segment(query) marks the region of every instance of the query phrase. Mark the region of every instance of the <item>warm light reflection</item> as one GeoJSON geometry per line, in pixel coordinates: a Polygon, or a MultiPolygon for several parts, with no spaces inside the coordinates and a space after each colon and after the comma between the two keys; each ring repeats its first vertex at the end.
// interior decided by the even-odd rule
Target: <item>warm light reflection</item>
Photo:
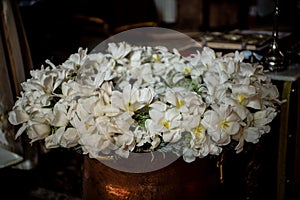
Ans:
{"type": "Polygon", "coordinates": [[[124,197],[124,199],[130,195],[130,192],[123,188],[118,187],[114,187],[110,184],[108,185],[106,185],[105,188],[108,193],[112,195],[114,195],[118,197],[121,197],[123,199],[124,197]]]}

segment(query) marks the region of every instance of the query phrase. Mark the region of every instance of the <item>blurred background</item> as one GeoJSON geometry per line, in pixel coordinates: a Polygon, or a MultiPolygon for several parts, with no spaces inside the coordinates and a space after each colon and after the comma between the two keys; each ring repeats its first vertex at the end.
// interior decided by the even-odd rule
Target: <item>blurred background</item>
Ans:
{"type": "MultiPolygon", "coordinates": [[[[189,34],[202,33],[219,33],[238,32],[242,30],[273,32],[274,1],[270,0],[108,0],[5,0],[1,0],[1,41],[0,52],[5,62],[1,63],[10,69],[14,67],[17,74],[10,86],[13,94],[2,93],[0,88],[0,96],[7,98],[7,111],[12,105],[20,89],[18,85],[28,77],[30,69],[39,69],[47,58],[57,65],[65,61],[70,54],[77,52],[79,47],[86,48],[90,51],[103,41],[113,35],[129,29],[148,26],[155,26],[168,28],[189,34]]],[[[0,169],[0,199],[28,199],[32,200],[45,199],[82,199],[82,167],[83,157],[75,151],[64,149],[46,150],[38,143],[31,146],[25,145],[29,141],[24,138],[16,141],[11,134],[8,139],[11,145],[9,149],[23,156],[28,162],[22,165],[13,165],[0,169]]],[[[230,199],[248,199],[271,200],[276,199],[276,172],[278,144],[278,132],[272,136],[267,137],[258,148],[261,154],[258,156],[251,151],[246,152],[246,156],[228,156],[227,169],[230,174],[233,166],[232,174],[233,179],[228,181],[227,190],[238,193],[235,197],[229,195],[230,199]],[[244,163],[249,163],[250,158],[252,170],[243,172],[244,163]],[[238,188],[230,188],[239,181],[242,181],[238,188]],[[244,183],[246,176],[250,176],[251,182],[244,183]],[[245,190],[246,184],[251,191],[245,190]],[[238,173],[233,175],[235,169],[238,173]]],[[[299,60],[300,23],[300,0],[279,1],[280,14],[278,30],[287,34],[293,39],[282,42],[282,47],[285,52],[293,52],[299,60]]],[[[295,196],[299,197],[299,179],[292,184],[293,189],[287,190],[294,192],[287,199],[291,199],[295,196]]],[[[293,104],[294,108],[299,110],[299,104],[296,96],[293,104]]],[[[298,113],[290,121],[297,126],[298,113]]],[[[274,122],[275,133],[278,123],[274,122]]],[[[290,154],[289,159],[293,159],[294,154],[290,154]]],[[[295,165],[293,160],[293,171],[295,165]]],[[[8,70],[8,74],[12,72],[8,70]]]]}
{"type": "MultiPolygon", "coordinates": [[[[87,47],[91,49],[102,40],[109,36],[124,30],[131,28],[146,26],[157,26],[169,28],[184,32],[199,31],[203,32],[210,31],[231,31],[235,29],[246,29],[267,30],[272,31],[274,4],[273,0],[112,0],[108,1],[104,0],[19,0],[18,4],[32,53],[32,59],[37,67],[47,59],[51,58],[58,61],[64,60],[66,55],[77,51],[78,46],[87,47]]],[[[297,19],[299,19],[299,0],[285,0],[284,2],[280,1],[280,23],[279,27],[281,31],[299,32],[299,24],[297,19]]]]}

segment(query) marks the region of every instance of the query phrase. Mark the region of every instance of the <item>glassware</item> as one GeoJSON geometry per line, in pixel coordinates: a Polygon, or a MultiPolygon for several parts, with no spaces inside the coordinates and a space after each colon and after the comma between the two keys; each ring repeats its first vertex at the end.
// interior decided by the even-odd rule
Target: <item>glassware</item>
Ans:
{"type": "Polygon", "coordinates": [[[279,14],[279,0],[275,0],[274,17],[273,25],[272,40],[268,51],[264,57],[264,65],[267,70],[274,71],[280,71],[286,69],[287,67],[285,60],[285,57],[281,50],[279,49],[278,40],[278,34],[279,14]]]}

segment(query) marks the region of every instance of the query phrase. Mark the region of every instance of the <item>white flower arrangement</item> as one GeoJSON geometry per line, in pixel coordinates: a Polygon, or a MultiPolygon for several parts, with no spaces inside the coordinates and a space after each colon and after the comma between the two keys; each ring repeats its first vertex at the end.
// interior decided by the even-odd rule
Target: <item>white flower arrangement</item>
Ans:
{"type": "Polygon", "coordinates": [[[32,77],[22,84],[23,91],[9,114],[9,121],[14,125],[22,124],[16,135],[18,138],[25,130],[32,143],[43,139],[47,148],[56,148],[60,147],[71,148],[76,147],[81,149],[83,153],[95,159],[100,155],[115,155],[127,158],[130,152],[150,151],[171,151],[182,156],[186,162],[192,162],[198,157],[204,157],[208,155],[218,155],[226,145],[236,140],[235,150],[241,153],[245,142],[257,143],[262,135],[270,131],[270,124],[277,114],[277,105],[281,103],[278,99],[279,94],[277,88],[265,74],[261,65],[244,62],[244,57],[242,53],[238,52],[222,55],[207,47],[202,50],[188,56],[182,56],[175,48],[171,51],[162,46],[151,47],[147,46],[135,46],[124,42],[108,44],[107,52],[103,53],[99,52],[87,54],[87,50],[79,48],[78,53],[73,54],[63,63],[57,66],[47,60],[48,67],[30,71],[32,77]]]}

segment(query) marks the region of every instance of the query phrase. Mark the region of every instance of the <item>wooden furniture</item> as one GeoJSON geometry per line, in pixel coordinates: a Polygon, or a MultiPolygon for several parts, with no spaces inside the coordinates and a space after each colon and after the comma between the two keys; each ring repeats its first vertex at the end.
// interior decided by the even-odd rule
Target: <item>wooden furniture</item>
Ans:
{"type": "Polygon", "coordinates": [[[282,105],[280,115],[280,120],[278,142],[277,170],[277,184],[276,188],[277,194],[277,200],[281,200],[290,199],[294,200],[299,199],[300,195],[299,191],[300,185],[300,175],[299,171],[300,167],[300,121],[299,122],[300,116],[300,63],[289,65],[287,70],[280,72],[273,72],[268,74],[274,81],[278,81],[282,85],[281,94],[281,98],[287,101],[282,105]]]}
{"type": "MultiPolygon", "coordinates": [[[[32,68],[31,56],[22,22],[16,2],[9,0],[1,0],[0,3],[0,42],[0,78],[1,82],[0,93],[0,101],[3,105],[5,115],[10,110],[21,91],[21,82],[25,81],[26,75],[32,68]]],[[[20,155],[24,158],[24,162],[18,164],[17,168],[26,169],[31,169],[37,162],[37,152],[35,148],[29,144],[25,137],[21,137],[17,140],[15,140],[14,126],[6,128],[10,131],[6,131],[5,135],[8,140],[7,149],[20,155]]]]}

